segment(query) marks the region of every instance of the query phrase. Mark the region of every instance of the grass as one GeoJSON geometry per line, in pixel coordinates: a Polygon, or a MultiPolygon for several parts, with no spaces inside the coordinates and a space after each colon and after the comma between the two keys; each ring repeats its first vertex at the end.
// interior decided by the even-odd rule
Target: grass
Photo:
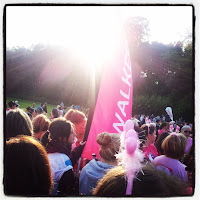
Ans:
{"type": "MultiPolygon", "coordinates": [[[[21,106],[19,107],[25,111],[26,111],[26,109],[29,105],[31,108],[34,102],[36,105],[36,109],[41,103],[42,102],[28,101],[29,100],[16,99],[8,97],[6,97],[6,103],[8,104],[9,101],[15,101],[17,100],[19,105],[21,106]]],[[[57,105],[47,104],[47,117],[50,117],[50,112],[51,114],[52,109],[57,107],[57,105]]]]}

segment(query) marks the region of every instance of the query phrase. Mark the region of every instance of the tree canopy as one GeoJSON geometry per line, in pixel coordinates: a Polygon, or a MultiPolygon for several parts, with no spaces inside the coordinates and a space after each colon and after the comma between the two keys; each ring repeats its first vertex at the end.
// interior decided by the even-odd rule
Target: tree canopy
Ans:
{"type": "MultiPolygon", "coordinates": [[[[156,42],[151,43],[147,41],[148,35],[148,19],[137,17],[128,20],[126,26],[127,34],[132,66],[133,78],[133,114],[164,114],[166,106],[171,106],[173,110],[176,119],[182,117],[191,122],[193,121],[194,112],[194,108],[193,104],[194,96],[193,90],[194,86],[194,75],[193,46],[190,34],[183,40],[174,44],[167,45],[156,42]]],[[[59,47],[38,44],[30,48],[18,47],[11,49],[6,49],[6,62],[5,71],[6,95],[12,97],[41,101],[48,101],[54,104],[65,102],[65,105],[78,104],[89,108],[89,92],[91,85],[91,76],[86,62],[81,59],[73,57],[70,51],[59,47]]],[[[102,74],[102,69],[98,68],[99,74],[102,74]]],[[[100,83],[100,76],[96,76],[96,77],[100,83]]]]}

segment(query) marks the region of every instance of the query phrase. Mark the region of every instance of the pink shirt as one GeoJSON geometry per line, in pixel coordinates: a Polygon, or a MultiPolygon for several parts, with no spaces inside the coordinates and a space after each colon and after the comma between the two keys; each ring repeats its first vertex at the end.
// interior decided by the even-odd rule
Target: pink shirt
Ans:
{"type": "Polygon", "coordinates": [[[171,175],[175,176],[181,180],[186,182],[188,179],[186,169],[185,171],[186,166],[179,161],[175,159],[166,157],[165,155],[163,155],[156,157],[153,161],[153,163],[155,163],[157,169],[159,169],[168,173],[167,170],[168,170],[171,175]]]}

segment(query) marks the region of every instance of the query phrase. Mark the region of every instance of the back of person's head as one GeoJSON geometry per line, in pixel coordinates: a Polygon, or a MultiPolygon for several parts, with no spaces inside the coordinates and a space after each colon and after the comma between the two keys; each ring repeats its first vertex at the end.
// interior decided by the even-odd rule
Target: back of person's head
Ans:
{"type": "Polygon", "coordinates": [[[156,141],[155,144],[156,147],[159,152],[163,155],[164,155],[164,151],[161,147],[164,140],[168,135],[169,137],[169,132],[164,132],[160,135],[159,136],[156,141]]]}
{"type": "Polygon", "coordinates": [[[120,144],[120,135],[118,134],[103,132],[97,136],[97,142],[100,146],[99,153],[102,158],[108,161],[115,161],[116,159],[115,155],[119,152],[120,144]]]}
{"type": "MultiPolygon", "coordinates": [[[[179,196],[184,194],[183,192],[186,186],[186,185],[178,181],[175,177],[167,175],[167,174],[161,171],[156,169],[149,165],[147,165],[141,169],[143,170],[138,173],[133,181],[133,186],[131,196],[140,197],[172,196],[179,196]]],[[[100,196],[126,196],[127,180],[124,168],[121,165],[110,170],[99,182],[97,186],[94,190],[93,195],[100,196]]]]}
{"type": "Polygon", "coordinates": [[[73,129],[73,124],[69,121],[64,118],[65,117],[61,117],[59,118],[53,119],[49,127],[50,137],[53,140],[62,144],[63,145],[67,145],[68,148],[71,149],[71,145],[69,144],[68,143],[68,139],[71,133],[72,127],[73,129]]]}
{"type": "Polygon", "coordinates": [[[33,128],[32,123],[30,118],[25,112],[20,109],[14,109],[16,110],[11,110],[7,113],[6,118],[6,127],[5,138],[7,139],[11,137],[14,137],[18,135],[27,135],[31,136],[33,132],[33,128]]]}
{"type": "Polygon", "coordinates": [[[143,124],[141,127],[143,131],[144,131],[146,136],[148,136],[148,134],[151,134],[152,135],[156,129],[156,125],[153,123],[152,123],[148,125],[147,124],[143,124]]]}
{"type": "Polygon", "coordinates": [[[84,113],[78,110],[74,109],[69,109],[67,113],[66,113],[64,117],[68,120],[69,120],[74,124],[78,124],[82,122],[86,117],[84,113]]]}
{"type": "Polygon", "coordinates": [[[32,114],[34,111],[34,109],[29,106],[26,108],[27,111],[32,114]]]}
{"type": "Polygon", "coordinates": [[[37,108],[37,113],[40,114],[44,113],[44,111],[42,107],[41,106],[38,110],[37,108]]]}
{"type": "Polygon", "coordinates": [[[161,146],[161,147],[164,151],[164,154],[168,157],[176,159],[181,159],[184,155],[185,150],[187,143],[187,139],[183,134],[179,133],[173,133],[171,134],[165,138],[161,146]]]}
{"type": "Polygon", "coordinates": [[[36,134],[42,131],[47,131],[50,125],[50,120],[43,114],[39,114],[41,115],[38,115],[34,118],[32,122],[33,123],[33,127],[34,135],[36,132],[36,134]]]}
{"type": "Polygon", "coordinates": [[[51,171],[48,159],[47,154],[43,146],[36,140],[29,136],[19,136],[12,138],[6,142],[5,154],[4,159],[4,191],[6,195],[34,196],[49,195],[52,189],[52,180],[51,171]]]}
{"type": "Polygon", "coordinates": [[[52,109],[52,113],[54,117],[54,118],[58,118],[59,117],[58,110],[55,108],[52,109]]]}
{"type": "Polygon", "coordinates": [[[16,105],[14,101],[9,101],[8,104],[8,105],[11,109],[13,106],[17,106],[16,105]]]}
{"type": "Polygon", "coordinates": [[[162,123],[159,128],[160,128],[160,130],[167,126],[169,124],[166,122],[162,122],[162,123]]]}

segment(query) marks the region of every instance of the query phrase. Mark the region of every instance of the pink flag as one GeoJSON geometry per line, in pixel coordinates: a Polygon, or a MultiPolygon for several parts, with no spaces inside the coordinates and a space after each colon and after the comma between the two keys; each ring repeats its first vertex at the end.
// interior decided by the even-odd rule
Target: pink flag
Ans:
{"type": "Polygon", "coordinates": [[[90,130],[88,137],[82,156],[83,158],[92,159],[92,153],[96,153],[97,157],[99,157],[99,146],[96,141],[97,135],[104,131],[111,133],[119,133],[123,131],[123,126],[127,119],[131,119],[132,107],[132,75],[130,57],[128,49],[127,43],[124,38],[121,38],[122,41],[119,44],[115,58],[111,63],[107,63],[104,67],[104,73],[103,73],[98,95],[95,109],[90,130]]]}

